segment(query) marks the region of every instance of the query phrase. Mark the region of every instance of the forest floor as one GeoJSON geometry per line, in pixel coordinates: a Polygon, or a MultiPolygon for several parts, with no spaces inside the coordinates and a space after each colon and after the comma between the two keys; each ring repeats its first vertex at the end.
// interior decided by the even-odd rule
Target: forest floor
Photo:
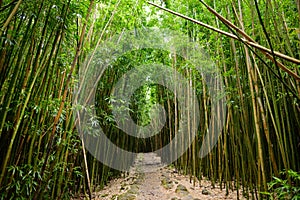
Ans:
{"type": "MultiPolygon", "coordinates": [[[[98,192],[93,193],[93,199],[96,200],[186,200],[209,199],[237,199],[237,191],[231,191],[227,196],[225,188],[221,190],[218,184],[213,188],[210,181],[204,179],[200,181],[196,180],[194,185],[189,176],[180,174],[176,169],[169,167],[161,167],[160,157],[158,157],[154,154],[147,154],[147,158],[143,154],[139,155],[133,167],[132,167],[128,176],[124,178],[113,179],[106,187],[98,192]]],[[[239,191],[239,199],[246,199],[242,197],[242,191],[239,191]]]]}

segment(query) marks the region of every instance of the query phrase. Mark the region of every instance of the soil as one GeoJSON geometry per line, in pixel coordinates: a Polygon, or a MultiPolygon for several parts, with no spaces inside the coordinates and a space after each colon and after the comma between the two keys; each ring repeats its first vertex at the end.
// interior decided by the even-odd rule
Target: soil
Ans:
{"type": "Polygon", "coordinates": [[[223,187],[222,191],[219,186],[212,187],[210,181],[204,179],[200,181],[195,178],[195,182],[190,180],[191,177],[181,174],[174,168],[163,166],[160,161],[160,157],[153,153],[149,153],[145,154],[139,154],[138,158],[136,159],[135,164],[131,169],[129,175],[125,178],[120,178],[112,180],[104,189],[92,194],[94,200],[181,200],[214,199],[238,199],[237,193],[239,193],[239,199],[247,199],[242,196],[242,191],[230,191],[228,195],[226,195],[226,191],[223,187]]]}

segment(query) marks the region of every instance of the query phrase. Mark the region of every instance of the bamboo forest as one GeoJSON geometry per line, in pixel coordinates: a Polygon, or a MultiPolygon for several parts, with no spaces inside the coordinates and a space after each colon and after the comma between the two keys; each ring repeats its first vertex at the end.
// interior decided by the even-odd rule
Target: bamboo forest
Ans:
{"type": "Polygon", "coordinates": [[[300,0],[145,0],[0,0],[0,199],[48,199],[153,200],[244,199],[300,199],[300,0]]]}

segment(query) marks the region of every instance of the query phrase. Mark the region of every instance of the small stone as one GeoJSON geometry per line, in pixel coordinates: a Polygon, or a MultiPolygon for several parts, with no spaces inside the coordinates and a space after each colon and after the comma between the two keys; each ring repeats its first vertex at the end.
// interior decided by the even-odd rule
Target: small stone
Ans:
{"type": "Polygon", "coordinates": [[[177,193],[183,196],[190,194],[189,193],[186,187],[181,184],[177,185],[177,187],[175,191],[177,193]]]}
{"type": "Polygon", "coordinates": [[[169,189],[173,188],[173,181],[171,179],[167,178],[163,178],[161,181],[162,185],[165,189],[169,189]]]}
{"type": "Polygon", "coordinates": [[[125,194],[120,194],[122,195],[118,196],[117,200],[135,200],[136,198],[137,197],[133,194],[129,193],[123,193],[125,194]]]}
{"type": "Polygon", "coordinates": [[[186,187],[184,185],[180,184],[179,184],[176,189],[176,191],[188,191],[186,187]]]}
{"type": "Polygon", "coordinates": [[[209,194],[208,190],[204,189],[203,191],[202,189],[202,194],[205,195],[209,195],[210,193],[209,194]]]}
{"type": "Polygon", "coordinates": [[[136,185],[131,185],[129,191],[128,189],[127,193],[134,194],[138,194],[139,190],[139,187],[136,185]]]}
{"type": "Polygon", "coordinates": [[[164,187],[164,188],[168,190],[173,188],[173,184],[167,184],[162,186],[164,187]]]}

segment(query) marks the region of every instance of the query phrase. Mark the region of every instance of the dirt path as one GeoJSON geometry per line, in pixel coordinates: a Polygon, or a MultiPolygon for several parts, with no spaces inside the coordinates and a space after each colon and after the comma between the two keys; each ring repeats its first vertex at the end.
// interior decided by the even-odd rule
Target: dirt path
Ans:
{"type": "Polygon", "coordinates": [[[121,179],[116,179],[112,181],[101,191],[93,194],[95,200],[168,200],[186,200],[209,199],[237,199],[237,192],[232,192],[226,196],[225,189],[221,190],[217,186],[213,189],[211,186],[211,182],[206,180],[196,181],[196,184],[191,183],[188,176],[180,175],[176,170],[169,167],[162,167],[159,156],[158,158],[155,154],[148,154],[145,158],[145,154],[140,154],[130,172],[128,177],[121,179]]]}

